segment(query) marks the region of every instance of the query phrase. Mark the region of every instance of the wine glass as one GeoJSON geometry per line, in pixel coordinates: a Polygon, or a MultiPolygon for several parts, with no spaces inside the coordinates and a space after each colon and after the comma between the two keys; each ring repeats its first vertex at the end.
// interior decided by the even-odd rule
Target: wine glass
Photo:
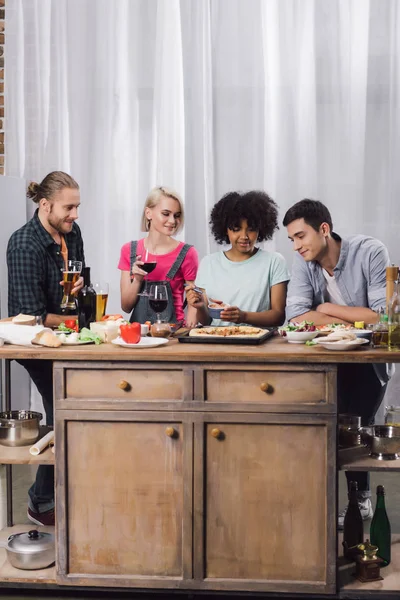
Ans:
{"type": "Polygon", "coordinates": [[[156,285],[151,285],[149,293],[149,304],[152,310],[156,313],[156,317],[157,321],[161,321],[161,313],[167,309],[168,303],[168,293],[166,285],[162,284],[158,284],[156,285]]]}
{"type": "Polygon", "coordinates": [[[108,299],[109,289],[109,284],[103,281],[93,283],[93,287],[96,293],[96,321],[100,321],[104,316],[106,312],[106,308],[108,299]]]}
{"type": "Polygon", "coordinates": [[[67,309],[76,311],[76,305],[72,290],[80,276],[82,269],[82,261],[68,260],[67,264],[63,267],[63,297],[60,305],[62,309],[67,310],[67,309]]]}
{"type": "MultiPolygon", "coordinates": [[[[144,264],[139,267],[143,270],[146,271],[147,274],[149,274],[156,268],[157,262],[155,261],[148,261],[148,249],[145,249],[145,251],[144,264]]],[[[149,296],[149,294],[147,290],[147,278],[146,276],[144,280],[145,282],[144,290],[137,295],[141,296],[149,296]]],[[[140,257],[135,257],[138,258],[140,257]]]]}

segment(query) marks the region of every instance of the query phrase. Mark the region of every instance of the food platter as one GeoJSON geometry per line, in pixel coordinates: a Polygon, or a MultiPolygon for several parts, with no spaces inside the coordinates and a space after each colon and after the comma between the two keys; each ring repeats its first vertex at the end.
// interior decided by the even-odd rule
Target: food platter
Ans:
{"type": "MultiPolygon", "coordinates": [[[[229,335],[206,333],[206,331],[212,329],[217,330],[225,330],[229,329],[229,326],[225,327],[222,326],[214,328],[206,327],[202,329],[198,329],[178,335],[177,338],[180,343],[215,344],[238,345],[258,345],[262,343],[273,336],[277,328],[253,328],[258,330],[256,335],[247,334],[229,335]]],[[[235,329],[239,329],[239,327],[235,327],[235,329]]],[[[244,329],[249,329],[249,326],[244,329]]]]}

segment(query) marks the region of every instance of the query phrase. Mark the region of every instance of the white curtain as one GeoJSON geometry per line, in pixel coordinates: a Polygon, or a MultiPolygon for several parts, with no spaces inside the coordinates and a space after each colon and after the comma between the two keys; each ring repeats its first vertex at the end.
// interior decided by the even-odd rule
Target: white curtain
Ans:
{"type": "MultiPolygon", "coordinates": [[[[139,219],[146,194],[153,185],[175,186],[184,196],[187,220],[181,238],[195,245],[202,256],[216,247],[209,234],[208,222],[211,205],[229,190],[266,189],[279,205],[282,219],[287,207],[304,197],[318,198],[330,207],[336,231],[344,235],[361,232],[381,238],[389,247],[393,261],[399,263],[400,202],[400,5],[396,0],[6,0],[6,174],[38,181],[52,169],[68,170],[81,185],[80,224],[83,232],[88,263],[92,268],[92,279],[107,279],[111,286],[109,310],[119,311],[119,274],[117,266],[121,244],[139,237],[139,219]]],[[[272,245],[291,261],[291,249],[282,226],[272,245]]]]}

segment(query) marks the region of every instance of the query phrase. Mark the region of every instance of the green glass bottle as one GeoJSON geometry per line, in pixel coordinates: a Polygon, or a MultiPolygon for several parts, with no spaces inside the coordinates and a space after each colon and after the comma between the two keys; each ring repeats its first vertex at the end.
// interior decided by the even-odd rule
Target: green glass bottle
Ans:
{"type": "Polygon", "coordinates": [[[377,554],[384,562],[383,566],[389,565],[391,560],[391,528],[385,506],[385,494],[384,487],[378,484],[377,489],[377,500],[375,510],[370,528],[370,536],[371,544],[377,546],[378,550],[377,554]]]}

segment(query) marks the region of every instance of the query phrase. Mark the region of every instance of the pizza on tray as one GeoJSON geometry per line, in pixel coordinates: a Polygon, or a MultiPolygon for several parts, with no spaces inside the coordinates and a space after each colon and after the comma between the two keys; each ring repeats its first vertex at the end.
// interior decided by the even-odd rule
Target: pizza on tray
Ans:
{"type": "Polygon", "coordinates": [[[265,334],[265,330],[256,327],[248,326],[221,326],[219,327],[211,327],[195,328],[190,331],[189,336],[196,337],[207,337],[209,338],[216,337],[255,338],[261,337],[265,334]]]}

